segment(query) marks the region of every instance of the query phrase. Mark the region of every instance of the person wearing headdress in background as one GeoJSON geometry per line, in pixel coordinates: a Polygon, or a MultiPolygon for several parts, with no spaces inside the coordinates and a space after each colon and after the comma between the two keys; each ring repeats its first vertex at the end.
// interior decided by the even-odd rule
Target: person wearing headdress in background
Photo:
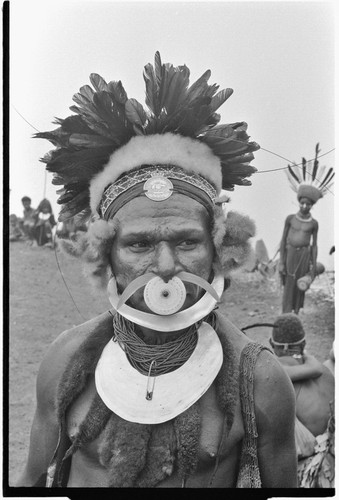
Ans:
{"type": "Polygon", "coordinates": [[[295,434],[298,457],[298,474],[300,487],[332,487],[334,482],[334,375],[330,368],[305,350],[306,342],[306,335],[300,318],[295,313],[284,313],[277,317],[273,325],[270,343],[274,352],[290,377],[294,387],[296,398],[296,419],[295,434]],[[314,463],[318,468],[311,468],[314,463]]]}
{"type": "Polygon", "coordinates": [[[51,204],[48,199],[44,198],[40,203],[36,211],[36,216],[37,218],[35,228],[35,238],[37,242],[38,246],[53,246],[53,229],[56,224],[51,204]]]}
{"type": "MultiPolygon", "coordinates": [[[[288,166],[287,174],[292,188],[297,194],[299,205],[299,211],[295,214],[288,215],[285,221],[280,247],[279,271],[283,287],[282,308],[282,313],[295,312],[297,315],[304,305],[306,287],[301,279],[309,274],[309,282],[313,281],[317,273],[317,259],[318,249],[317,242],[319,225],[317,220],[313,218],[310,212],[313,206],[326,192],[330,188],[334,173],[332,168],[327,171],[325,166],[319,168],[318,154],[320,150],[317,143],[315,159],[313,163],[302,158],[302,170],[296,165],[288,166]]],[[[319,262],[319,271],[323,273],[323,266],[319,262]]]]}
{"type": "Polygon", "coordinates": [[[223,209],[224,190],[233,190],[234,185],[251,185],[247,178],[257,170],[250,163],[259,144],[249,141],[246,122],[219,124],[220,116],[215,112],[232,94],[232,89],[218,90],[218,85],[209,85],[209,69],[190,87],[188,67],[163,64],[157,51],[154,65],[146,64],[144,72],[147,112],[136,99],[129,99],[120,81],[107,82],[97,74],[89,75],[93,88],[85,84],[73,98],[77,105],[69,108],[77,114],[57,121],[59,129],[35,135],[48,139],[57,147],[46,156],[47,169],[54,174],[53,184],[65,186],[60,191],[60,221],[73,217],[90,220],[88,231],[63,244],[63,248],[74,256],[83,256],[89,276],[107,290],[112,309],[89,321],[65,332],[54,341],[41,365],[37,380],[37,406],[33,424],[27,464],[18,486],[127,488],[150,487],[276,488],[297,486],[294,428],[295,405],[292,383],[274,355],[260,344],[250,341],[222,312],[222,293],[232,271],[244,263],[250,252],[250,239],[254,234],[254,224],[248,217],[223,209]]]}

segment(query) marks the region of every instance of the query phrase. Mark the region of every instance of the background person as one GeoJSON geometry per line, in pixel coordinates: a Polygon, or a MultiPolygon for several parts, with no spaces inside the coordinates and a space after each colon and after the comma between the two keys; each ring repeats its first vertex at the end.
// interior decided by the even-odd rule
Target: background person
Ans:
{"type": "Polygon", "coordinates": [[[23,240],[25,235],[23,231],[20,226],[18,217],[14,214],[10,214],[9,235],[9,240],[12,241],[21,241],[23,240]]]}
{"type": "Polygon", "coordinates": [[[23,213],[22,227],[25,235],[29,243],[33,245],[35,238],[36,212],[36,211],[31,205],[31,198],[25,195],[21,200],[24,208],[23,213]]]}
{"type": "MultiPolygon", "coordinates": [[[[291,313],[279,315],[274,324],[270,343],[275,353],[292,381],[296,396],[296,441],[299,460],[317,454],[317,438],[329,432],[329,424],[333,415],[334,401],[334,378],[333,373],[313,356],[305,352],[306,339],[304,330],[299,317],[291,313]]],[[[302,482],[302,473],[298,479],[302,482]]]]}
{"type": "Polygon", "coordinates": [[[288,176],[293,190],[297,192],[297,197],[299,204],[299,211],[295,214],[290,215],[286,218],[280,246],[280,254],[279,271],[283,286],[282,313],[293,312],[297,314],[304,305],[305,291],[298,288],[298,279],[310,272],[312,281],[315,278],[318,248],[317,244],[319,224],[312,216],[310,212],[313,206],[327,191],[330,187],[334,174],[331,169],[322,168],[322,176],[318,172],[318,163],[319,145],[317,144],[314,162],[302,160],[302,167],[288,165],[288,176]]]}
{"type": "Polygon", "coordinates": [[[48,199],[43,199],[39,204],[36,212],[37,218],[35,228],[35,238],[37,242],[38,246],[53,246],[53,229],[56,225],[56,222],[53,213],[51,205],[48,199]]]}

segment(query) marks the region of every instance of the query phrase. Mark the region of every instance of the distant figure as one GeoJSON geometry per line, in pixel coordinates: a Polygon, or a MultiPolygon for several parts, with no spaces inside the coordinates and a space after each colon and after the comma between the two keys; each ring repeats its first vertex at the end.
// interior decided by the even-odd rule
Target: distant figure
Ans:
{"type": "Polygon", "coordinates": [[[25,195],[21,200],[24,208],[23,213],[22,227],[25,236],[30,244],[34,243],[35,237],[36,212],[36,210],[31,207],[31,198],[25,195]]]}
{"type": "Polygon", "coordinates": [[[293,384],[296,396],[296,417],[295,436],[299,463],[298,470],[299,487],[324,487],[324,474],[326,478],[325,486],[332,486],[334,474],[333,420],[334,390],[334,378],[333,373],[313,356],[304,351],[306,342],[303,326],[298,316],[292,313],[279,315],[275,322],[270,343],[276,355],[290,377],[293,384]],[[310,481],[309,467],[318,467],[313,469],[313,476],[310,481]]]}
{"type": "Polygon", "coordinates": [[[297,314],[304,304],[305,291],[299,289],[297,285],[298,279],[311,272],[312,280],[315,276],[314,271],[316,265],[317,247],[318,222],[312,218],[310,211],[315,201],[314,197],[311,198],[311,194],[307,193],[309,197],[298,195],[299,205],[299,213],[290,215],[286,219],[280,249],[280,263],[279,270],[284,288],[282,306],[282,313],[293,312],[297,314]]]}
{"type": "Polygon", "coordinates": [[[316,274],[318,223],[311,215],[310,211],[313,206],[325,193],[334,175],[331,170],[327,172],[323,169],[322,181],[317,173],[318,167],[317,157],[320,150],[317,143],[316,148],[316,154],[313,165],[302,158],[302,177],[300,173],[301,169],[295,164],[293,168],[288,164],[288,174],[292,187],[296,191],[299,204],[299,211],[295,214],[291,214],[286,218],[280,246],[280,256],[279,271],[284,289],[282,303],[282,313],[294,312],[297,314],[304,305],[305,290],[299,290],[297,281],[309,272],[312,281],[316,274]]]}
{"type": "Polygon", "coordinates": [[[10,214],[9,234],[9,241],[16,241],[23,240],[25,235],[24,234],[23,230],[21,229],[19,225],[19,221],[18,217],[14,214],[10,214]]]}
{"type": "Polygon", "coordinates": [[[35,228],[35,236],[38,246],[53,246],[53,236],[52,229],[56,224],[51,205],[48,199],[43,199],[40,203],[37,210],[37,220],[35,228]]]}

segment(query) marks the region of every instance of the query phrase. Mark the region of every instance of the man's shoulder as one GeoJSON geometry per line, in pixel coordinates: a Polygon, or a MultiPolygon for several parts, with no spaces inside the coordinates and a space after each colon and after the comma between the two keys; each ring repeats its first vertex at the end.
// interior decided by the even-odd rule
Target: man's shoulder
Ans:
{"type": "Polygon", "coordinates": [[[107,330],[110,326],[112,321],[112,315],[108,311],[92,319],[63,332],[55,339],[49,347],[45,356],[43,359],[39,369],[37,384],[40,392],[47,390],[53,393],[53,387],[56,388],[60,379],[70,360],[84,342],[92,336],[107,330]]]}
{"type": "Polygon", "coordinates": [[[217,325],[217,330],[220,335],[225,337],[232,345],[236,352],[240,355],[243,349],[248,343],[252,342],[239,327],[238,327],[228,319],[226,314],[221,307],[217,315],[218,320],[217,325]]]}
{"type": "Polygon", "coordinates": [[[70,347],[73,351],[78,348],[80,344],[84,341],[91,335],[102,328],[109,327],[112,323],[112,317],[111,312],[107,311],[78,325],[76,325],[69,329],[63,332],[55,339],[51,345],[51,349],[64,349],[66,345],[69,349],[70,347]]]}
{"type": "Polygon", "coordinates": [[[235,354],[239,361],[242,352],[248,344],[255,344],[261,346],[263,349],[255,349],[256,353],[256,359],[250,362],[254,361],[254,386],[258,401],[264,400],[267,405],[267,393],[271,394],[272,404],[276,404],[279,397],[279,391],[290,396],[294,395],[293,386],[288,376],[275,355],[269,348],[260,343],[257,343],[248,337],[223,314],[219,312],[218,317],[218,329],[220,334],[224,335],[231,344],[234,349],[235,354]]]}

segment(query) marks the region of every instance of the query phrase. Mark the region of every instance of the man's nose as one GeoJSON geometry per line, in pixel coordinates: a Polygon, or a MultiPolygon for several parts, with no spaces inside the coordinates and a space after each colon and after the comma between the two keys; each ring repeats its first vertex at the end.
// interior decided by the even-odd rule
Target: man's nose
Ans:
{"type": "Polygon", "coordinates": [[[165,242],[161,242],[157,247],[155,256],[155,260],[154,267],[153,271],[164,280],[172,278],[176,274],[182,270],[183,270],[178,261],[177,257],[173,248],[169,244],[165,242]]]}

